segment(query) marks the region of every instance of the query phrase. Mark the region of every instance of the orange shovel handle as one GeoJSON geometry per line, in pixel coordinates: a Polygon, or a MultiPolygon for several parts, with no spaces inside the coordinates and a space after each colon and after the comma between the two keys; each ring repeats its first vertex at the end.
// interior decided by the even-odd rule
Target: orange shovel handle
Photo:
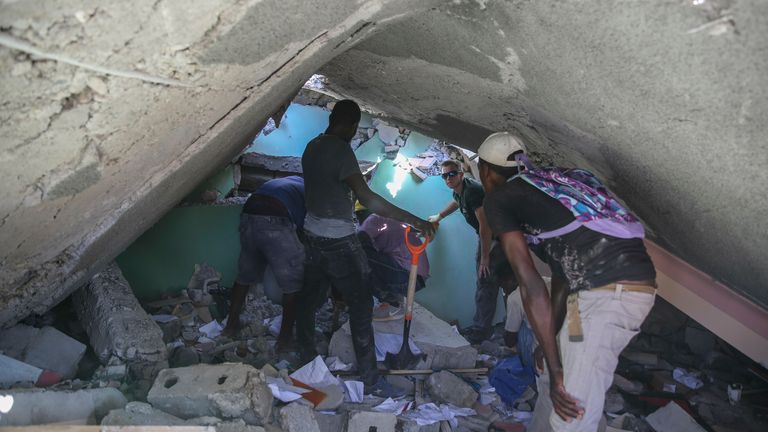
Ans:
{"type": "Polygon", "coordinates": [[[420,254],[424,252],[429,242],[428,236],[421,245],[415,245],[411,243],[409,239],[409,235],[411,228],[410,226],[407,226],[405,230],[405,239],[406,245],[408,249],[412,254],[411,265],[417,265],[418,263],[420,254]]]}

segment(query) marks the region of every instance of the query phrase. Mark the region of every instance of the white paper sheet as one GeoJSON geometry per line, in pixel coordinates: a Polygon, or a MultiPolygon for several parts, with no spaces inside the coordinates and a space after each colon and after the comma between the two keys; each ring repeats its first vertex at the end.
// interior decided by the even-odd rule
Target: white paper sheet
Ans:
{"type": "Polygon", "coordinates": [[[279,334],[282,322],[282,315],[279,315],[272,318],[266,319],[263,322],[264,325],[268,327],[268,330],[271,335],[277,337],[279,334]]]}
{"type": "Polygon", "coordinates": [[[345,393],[345,402],[359,403],[363,402],[364,396],[364,384],[360,381],[350,380],[344,381],[339,378],[340,384],[344,387],[345,393]]]}
{"type": "Polygon", "coordinates": [[[455,430],[458,424],[456,417],[465,416],[471,416],[476,415],[475,410],[468,408],[459,408],[449,404],[437,406],[433,403],[430,403],[421,405],[415,410],[407,412],[403,415],[416,421],[419,426],[429,425],[444,420],[448,421],[455,430]]]}
{"type": "Polygon", "coordinates": [[[281,378],[275,378],[267,376],[266,381],[274,397],[284,402],[291,402],[302,397],[301,394],[309,391],[309,390],[293,386],[288,384],[281,378]]]}
{"type": "Polygon", "coordinates": [[[332,375],[321,356],[318,355],[317,357],[290,375],[290,377],[302,382],[303,383],[316,388],[334,385],[339,385],[338,380],[332,375]]]}
{"type": "Polygon", "coordinates": [[[687,412],[674,402],[669,402],[668,404],[646,417],[646,421],[658,432],[703,432],[706,430],[698,424],[687,412]]]}
{"type": "MultiPolygon", "coordinates": [[[[398,334],[375,332],[374,337],[377,361],[384,361],[387,352],[395,353],[399,353],[399,352],[403,342],[402,334],[398,334]]],[[[413,354],[420,354],[421,352],[411,339],[409,339],[409,344],[413,354]]]]}
{"type": "Polygon", "coordinates": [[[673,377],[676,381],[681,383],[692,389],[697,389],[703,386],[703,381],[699,377],[701,373],[694,371],[688,371],[682,368],[675,368],[673,372],[673,377]]]}
{"type": "Polygon", "coordinates": [[[199,330],[202,333],[207,337],[211,339],[215,339],[220,335],[224,328],[224,327],[215,320],[214,320],[200,327],[199,330]]]}
{"type": "Polygon", "coordinates": [[[334,357],[326,357],[325,362],[330,371],[334,372],[337,371],[348,371],[352,369],[352,364],[347,364],[343,362],[337,357],[333,356],[334,357]]]}
{"type": "Polygon", "coordinates": [[[392,413],[396,415],[399,415],[405,411],[411,409],[414,403],[413,401],[402,400],[396,401],[391,398],[388,398],[380,404],[372,408],[373,411],[382,412],[392,413]]]}

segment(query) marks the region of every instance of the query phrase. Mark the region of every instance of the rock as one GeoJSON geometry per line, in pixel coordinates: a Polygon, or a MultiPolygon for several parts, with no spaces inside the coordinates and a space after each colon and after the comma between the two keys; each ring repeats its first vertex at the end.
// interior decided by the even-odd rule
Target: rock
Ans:
{"type": "Polygon", "coordinates": [[[187,424],[184,420],[156,409],[148,404],[140,402],[130,402],[122,409],[113,410],[101,421],[100,425],[119,426],[135,425],[144,426],[168,426],[183,425],[187,424]]]}
{"type": "Polygon", "coordinates": [[[157,408],[184,419],[202,416],[213,416],[225,419],[241,418],[248,424],[261,424],[269,419],[273,400],[272,394],[266,384],[264,375],[252,366],[241,364],[224,363],[217,365],[203,365],[161,370],[147,396],[147,401],[157,408]]]}
{"type": "Polygon", "coordinates": [[[319,426],[320,432],[335,432],[342,431],[347,422],[347,417],[346,413],[332,414],[325,413],[321,412],[315,412],[315,418],[319,426]]]}
{"type": "Polygon", "coordinates": [[[604,408],[605,412],[614,414],[619,413],[624,410],[625,404],[624,398],[617,392],[611,389],[606,392],[604,408]]]}
{"type": "Polygon", "coordinates": [[[392,413],[365,411],[352,411],[349,415],[349,419],[347,425],[347,432],[368,432],[373,430],[377,432],[394,432],[397,421],[396,416],[392,413]]]}
{"type": "MultiPolygon", "coordinates": [[[[427,355],[425,362],[419,366],[426,369],[469,368],[474,368],[477,357],[477,350],[470,346],[470,344],[449,325],[435,316],[429,311],[417,303],[414,303],[414,311],[411,332],[411,338],[421,351],[427,355]]],[[[348,324],[346,323],[334,333],[331,339],[329,350],[329,356],[335,356],[345,363],[357,365],[348,324]]],[[[402,334],[402,321],[374,321],[373,326],[375,332],[384,333],[402,334]]]]}
{"type": "Polygon", "coordinates": [[[103,365],[113,356],[125,361],[132,373],[139,374],[138,379],[152,379],[160,369],[168,367],[166,346],[163,340],[163,333],[154,320],[143,310],[117,265],[113,262],[103,271],[95,275],[87,285],[73,294],[73,303],[78,316],[85,327],[92,347],[103,365]]]}
{"type": "Polygon", "coordinates": [[[284,431],[289,432],[320,432],[320,428],[313,411],[310,407],[301,403],[293,402],[280,409],[280,423],[284,431]]]}
{"type": "Polygon", "coordinates": [[[401,432],[440,432],[440,422],[436,422],[429,425],[425,425],[421,426],[414,420],[402,417],[397,417],[396,431],[401,432]]]}
{"type": "Polygon", "coordinates": [[[176,368],[184,367],[188,366],[192,366],[200,363],[199,355],[195,349],[190,347],[179,347],[174,350],[170,360],[171,367],[176,368]]]}
{"type": "Polygon", "coordinates": [[[479,348],[479,352],[483,353],[498,357],[501,350],[499,344],[488,340],[484,340],[481,344],[479,348]]]}
{"type": "Polygon", "coordinates": [[[11,410],[0,417],[0,426],[24,426],[63,422],[70,424],[91,424],[95,421],[99,421],[112,410],[124,408],[127,403],[125,396],[119,391],[113,388],[104,388],[73,391],[35,390],[13,390],[3,391],[3,395],[13,397],[13,405],[11,410]]]}
{"type": "Polygon", "coordinates": [[[265,432],[264,428],[260,426],[247,425],[243,420],[234,420],[236,421],[224,422],[220,423],[216,425],[216,432],[265,432]]]}
{"type": "Polygon", "coordinates": [[[453,373],[446,371],[442,371],[430,375],[426,382],[426,387],[432,397],[439,402],[452,404],[459,407],[470,407],[475,403],[479,396],[477,392],[467,383],[453,373]]]}
{"type": "Polygon", "coordinates": [[[40,329],[20,324],[0,333],[0,349],[6,355],[24,363],[41,369],[55,372],[63,379],[70,379],[75,377],[79,363],[85,352],[86,346],[53,327],[47,326],[40,329]]]}

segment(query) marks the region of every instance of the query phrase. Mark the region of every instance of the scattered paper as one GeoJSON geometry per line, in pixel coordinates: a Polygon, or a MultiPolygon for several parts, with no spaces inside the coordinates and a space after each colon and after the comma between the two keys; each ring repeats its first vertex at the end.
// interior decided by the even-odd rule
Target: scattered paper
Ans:
{"type": "Polygon", "coordinates": [[[317,357],[294,372],[290,377],[310,386],[317,388],[334,385],[338,385],[338,380],[331,373],[320,355],[317,356],[317,357]]]}
{"type": "Polygon", "coordinates": [[[309,391],[309,390],[288,384],[281,378],[275,378],[267,376],[266,381],[274,397],[284,402],[291,402],[302,397],[301,394],[309,391]]]}
{"type": "MultiPolygon", "coordinates": [[[[377,361],[384,361],[387,352],[398,354],[401,348],[403,341],[402,334],[398,334],[375,332],[374,337],[377,361]]],[[[420,354],[421,352],[415,344],[413,340],[409,339],[410,348],[413,354],[420,354]]]]}
{"type": "Polygon", "coordinates": [[[342,362],[338,357],[335,356],[331,357],[326,357],[325,362],[330,371],[348,371],[352,369],[352,364],[347,364],[342,362]]]}
{"type": "Polygon", "coordinates": [[[411,409],[415,402],[404,400],[396,401],[391,398],[388,398],[380,404],[372,408],[374,411],[392,413],[396,415],[399,415],[405,411],[411,409]]]}
{"type": "Polygon", "coordinates": [[[407,412],[405,416],[416,421],[419,426],[429,425],[444,420],[449,422],[454,430],[458,425],[456,417],[477,415],[474,409],[466,408],[459,408],[449,404],[437,406],[433,403],[430,403],[421,405],[415,410],[407,412]]]}
{"type": "Polygon", "coordinates": [[[682,368],[675,368],[673,372],[673,377],[676,381],[681,383],[694,390],[699,388],[703,386],[703,381],[699,378],[701,373],[694,371],[688,371],[682,368]]]}
{"type": "Polygon", "coordinates": [[[215,339],[221,334],[224,329],[224,327],[215,320],[214,320],[200,327],[199,331],[207,337],[211,339],[215,339]]]}
{"type": "Polygon", "coordinates": [[[345,401],[355,403],[362,403],[364,396],[364,385],[361,381],[349,380],[346,381],[339,379],[340,383],[343,385],[345,392],[345,401]]]}
{"type": "Polygon", "coordinates": [[[282,315],[279,315],[272,318],[266,319],[263,322],[264,325],[268,327],[268,330],[271,335],[277,337],[279,334],[282,322],[282,315]]]}

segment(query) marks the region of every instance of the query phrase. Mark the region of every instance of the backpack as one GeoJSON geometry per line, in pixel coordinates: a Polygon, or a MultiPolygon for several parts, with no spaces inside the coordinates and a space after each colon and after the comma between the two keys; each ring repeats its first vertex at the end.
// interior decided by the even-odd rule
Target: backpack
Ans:
{"type": "Polygon", "coordinates": [[[618,238],[643,238],[645,233],[642,225],[634,215],[619,203],[595,175],[585,169],[570,169],[555,167],[536,168],[524,155],[518,155],[516,160],[523,165],[520,173],[510,178],[507,182],[520,178],[558,201],[572,212],[575,220],[567,225],[558,229],[533,235],[525,234],[529,244],[537,244],[542,240],[564,235],[574,231],[582,226],[594,231],[618,238]]]}

